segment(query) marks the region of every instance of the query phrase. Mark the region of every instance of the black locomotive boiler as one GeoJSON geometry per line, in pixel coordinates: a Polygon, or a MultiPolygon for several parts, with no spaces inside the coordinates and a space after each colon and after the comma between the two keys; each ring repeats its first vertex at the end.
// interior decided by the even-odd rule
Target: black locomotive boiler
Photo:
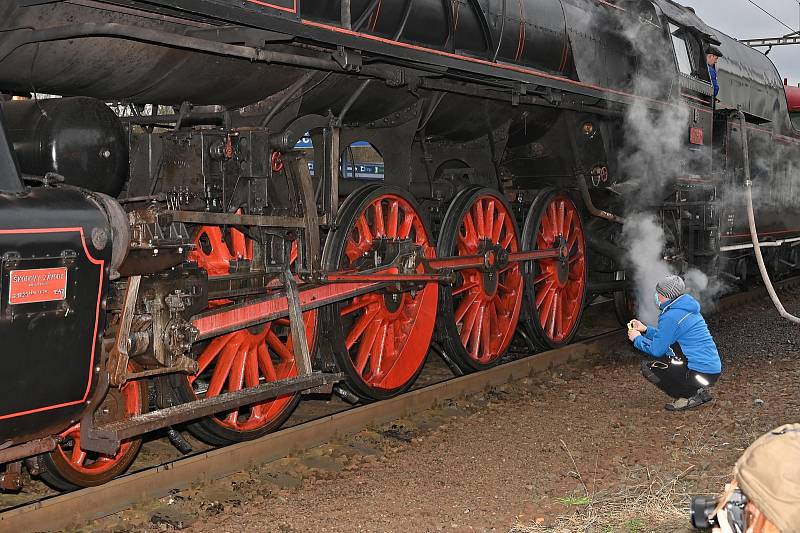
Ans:
{"type": "Polygon", "coordinates": [[[304,391],[332,391],[369,402],[390,397],[410,388],[431,349],[441,353],[457,372],[477,372],[499,363],[517,334],[538,349],[556,348],[573,340],[587,301],[600,294],[626,295],[625,256],[617,237],[643,187],[667,237],[664,254],[678,269],[699,268],[712,276],[744,281],[753,269],[741,191],[746,154],[759,192],[756,218],[775,274],[796,269],[798,132],[792,126],[780,77],[769,59],[705,25],[692,11],[667,0],[350,0],[190,1],[186,0],[14,1],[0,4],[0,324],[6,348],[0,367],[0,486],[18,489],[23,466],[61,490],[104,483],[124,471],[134,459],[145,433],[177,425],[215,446],[260,437],[286,421],[304,391]],[[654,126],[647,145],[671,147],[669,164],[634,170],[630,155],[641,148],[633,131],[635,110],[654,117],[678,111],[677,141],[654,126]],[[378,181],[356,171],[355,142],[369,143],[385,170],[378,181]],[[713,96],[703,52],[708,43],[721,47],[719,103],[713,96]],[[294,149],[306,134],[313,140],[313,151],[294,149]]]}

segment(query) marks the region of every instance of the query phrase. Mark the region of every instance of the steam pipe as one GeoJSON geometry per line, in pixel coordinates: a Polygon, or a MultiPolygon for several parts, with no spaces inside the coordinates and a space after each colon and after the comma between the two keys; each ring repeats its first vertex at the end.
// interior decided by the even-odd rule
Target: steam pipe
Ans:
{"type": "Polygon", "coordinates": [[[300,78],[286,90],[286,94],[275,104],[267,116],[261,121],[261,127],[266,127],[271,121],[283,108],[286,104],[295,94],[298,90],[302,89],[304,85],[310,81],[310,79],[317,73],[312,71],[306,74],[300,78]]]}
{"type": "Polygon", "coordinates": [[[496,47],[492,58],[492,62],[496,62],[498,57],[502,42],[505,31],[506,20],[507,14],[507,0],[503,0],[502,5],[501,27],[500,28],[498,42],[496,47]]]}
{"type": "Polygon", "coordinates": [[[396,32],[393,37],[395,41],[399,40],[406,27],[414,4],[414,0],[407,0],[401,24],[396,32]]]}
{"type": "Polygon", "coordinates": [[[341,0],[341,20],[343,28],[348,29],[352,29],[351,0],[341,0]]]}
{"type": "Polygon", "coordinates": [[[372,81],[371,79],[367,79],[361,83],[359,87],[355,90],[342,109],[337,119],[337,124],[342,125],[345,117],[355,103],[360,97],[372,81]]]}
{"type": "MultiPolygon", "coordinates": [[[[343,124],[345,117],[350,110],[370,84],[372,80],[371,79],[367,79],[360,84],[345,104],[337,119],[337,124],[343,124]]],[[[414,2],[414,0],[407,0],[402,21],[398,29],[393,37],[395,41],[399,40],[407,25],[414,2]]]]}
{"type": "Polygon", "coordinates": [[[633,283],[629,280],[616,280],[612,281],[590,283],[588,287],[588,291],[593,294],[598,294],[623,291],[631,287],[633,283]]]}
{"type": "Polygon", "coordinates": [[[353,30],[360,30],[374,12],[380,0],[371,0],[371,2],[368,6],[356,21],[353,25],[353,30]]]}
{"type": "Polygon", "coordinates": [[[581,175],[576,175],[577,180],[583,201],[591,215],[611,221],[620,224],[625,224],[625,219],[617,215],[599,209],[594,205],[590,195],[586,181],[581,175]]]}
{"type": "Polygon", "coordinates": [[[265,50],[252,47],[215,42],[205,39],[173,34],[165,32],[115,23],[82,23],[71,25],[57,26],[39,30],[18,30],[3,40],[0,46],[0,62],[8,57],[13,51],[27,44],[56,41],[87,37],[115,37],[183,49],[245,59],[255,62],[274,63],[326,71],[341,71],[341,66],[332,59],[326,59],[265,50]]]}
{"type": "Polygon", "coordinates": [[[745,114],[739,109],[738,114],[742,138],[743,160],[745,180],[744,184],[746,192],[748,223],[757,263],[762,279],[769,295],[780,316],[796,324],[800,324],[800,319],[786,311],[776,293],[768,274],[761,251],[755,220],[752,197],[752,184],[750,169],[749,151],[748,144],[745,114]]]}

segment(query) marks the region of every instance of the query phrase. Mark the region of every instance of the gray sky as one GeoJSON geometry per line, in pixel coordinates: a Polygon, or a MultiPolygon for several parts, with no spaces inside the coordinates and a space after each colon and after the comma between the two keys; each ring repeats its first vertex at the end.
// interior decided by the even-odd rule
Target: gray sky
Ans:
{"type": "MultiPolygon", "coordinates": [[[[789,29],[767,15],[747,0],[677,0],[677,2],[694,8],[699,16],[708,24],[737,39],[776,37],[790,33],[789,29]]],[[[783,77],[788,77],[790,83],[797,85],[800,81],[800,45],[774,47],[769,55],[783,77]]],[[[752,0],[757,4],[769,12],[795,31],[800,30],[800,3],[796,0],[752,0]]]]}

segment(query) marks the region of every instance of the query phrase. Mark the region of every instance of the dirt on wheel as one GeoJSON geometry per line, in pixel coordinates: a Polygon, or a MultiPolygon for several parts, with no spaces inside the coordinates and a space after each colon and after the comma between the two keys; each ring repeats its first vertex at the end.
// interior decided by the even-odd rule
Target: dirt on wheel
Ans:
{"type": "MultiPolygon", "coordinates": [[[[715,399],[697,410],[674,413],[663,409],[668,399],[639,375],[639,357],[621,337],[618,347],[581,365],[499,388],[405,419],[212,483],[174,494],[158,502],[101,520],[89,529],[109,531],[182,530],[203,533],[255,531],[296,532],[348,532],[499,531],[520,533],[542,531],[689,531],[688,503],[691,495],[718,493],[730,476],[733,463],[754,439],[777,425],[800,421],[800,357],[796,327],[780,319],[766,300],[708,319],[723,358],[724,372],[713,392],[715,399]]],[[[800,291],[782,293],[787,310],[800,309],[800,291]]]]}

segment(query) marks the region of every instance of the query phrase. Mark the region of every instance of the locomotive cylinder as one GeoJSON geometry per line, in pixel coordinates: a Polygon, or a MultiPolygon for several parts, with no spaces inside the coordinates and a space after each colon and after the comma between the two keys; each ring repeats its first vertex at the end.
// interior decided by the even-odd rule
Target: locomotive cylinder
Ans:
{"type": "Polygon", "coordinates": [[[52,171],[65,177],[65,183],[116,197],[122,190],[128,177],[128,152],[126,135],[121,123],[115,114],[103,102],[89,98],[74,98],[16,101],[4,104],[7,131],[15,150],[23,174],[40,176],[52,171]]]}

